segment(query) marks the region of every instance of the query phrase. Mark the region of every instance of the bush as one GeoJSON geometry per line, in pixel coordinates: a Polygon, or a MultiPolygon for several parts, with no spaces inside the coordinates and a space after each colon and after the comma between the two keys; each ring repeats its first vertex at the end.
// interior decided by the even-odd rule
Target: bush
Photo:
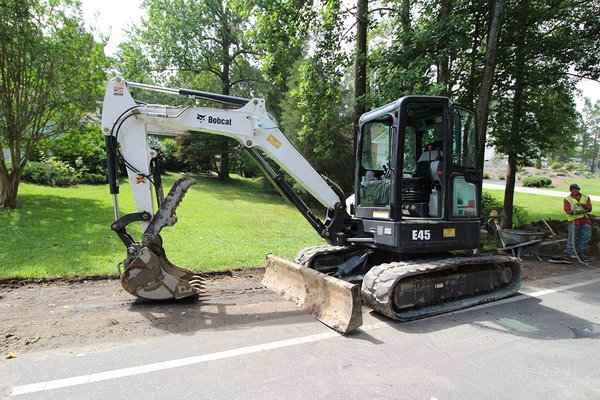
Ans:
{"type": "Polygon", "coordinates": [[[499,178],[499,180],[505,180],[506,179],[504,175],[500,175],[499,178]]]}
{"type": "Polygon", "coordinates": [[[580,166],[574,163],[566,163],[565,165],[565,169],[570,172],[577,171],[580,169],[580,166]]]}
{"type": "Polygon", "coordinates": [[[79,183],[92,184],[103,184],[108,182],[108,179],[106,174],[97,173],[85,172],[81,174],[80,173],[79,182],[79,183]]]}
{"type": "Polygon", "coordinates": [[[527,211],[523,208],[518,206],[514,206],[513,209],[513,227],[517,226],[521,226],[525,224],[526,223],[528,219],[528,215],[527,211]]]}
{"type": "Polygon", "coordinates": [[[490,179],[490,173],[488,172],[483,172],[483,179],[490,179]]]}
{"type": "Polygon", "coordinates": [[[180,152],[179,146],[174,138],[164,138],[161,142],[164,150],[163,157],[163,161],[164,169],[168,171],[179,172],[183,170],[185,165],[179,156],[180,152]]]}
{"type": "Polygon", "coordinates": [[[25,167],[23,173],[22,180],[28,182],[42,185],[63,187],[76,185],[79,181],[79,177],[75,169],[64,162],[52,157],[51,157],[43,161],[30,161],[25,167]]]}
{"type": "MultiPolygon", "coordinates": [[[[498,219],[501,220],[504,204],[503,206],[503,202],[497,199],[488,192],[483,192],[481,200],[481,218],[483,221],[487,221],[492,210],[496,210],[498,213],[498,219]]],[[[513,226],[520,226],[524,224],[528,220],[528,216],[527,212],[524,208],[517,206],[513,206],[513,226]]]]}
{"type": "Polygon", "coordinates": [[[495,210],[501,215],[503,208],[503,203],[487,192],[483,192],[481,202],[481,217],[485,220],[489,219],[490,211],[495,210]]]}
{"type": "MultiPolygon", "coordinates": [[[[78,174],[82,176],[88,173],[106,175],[106,157],[104,136],[98,132],[98,127],[95,125],[86,125],[77,130],[67,132],[47,142],[43,150],[46,155],[62,161],[76,170],[78,174]]],[[[46,157],[42,156],[41,162],[46,157]]]]}
{"type": "Polygon", "coordinates": [[[552,180],[548,178],[544,177],[536,176],[527,176],[522,182],[524,187],[535,187],[539,188],[546,187],[550,187],[552,184],[552,180]]]}
{"type": "Polygon", "coordinates": [[[551,168],[554,170],[558,170],[563,168],[563,164],[560,162],[555,162],[551,164],[551,168]]]}
{"type": "Polygon", "coordinates": [[[240,147],[235,147],[232,152],[234,156],[233,158],[232,170],[239,175],[243,177],[253,178],[262,176],[262,173],[256,162],[250,154],[245,151],[240,147]]]}

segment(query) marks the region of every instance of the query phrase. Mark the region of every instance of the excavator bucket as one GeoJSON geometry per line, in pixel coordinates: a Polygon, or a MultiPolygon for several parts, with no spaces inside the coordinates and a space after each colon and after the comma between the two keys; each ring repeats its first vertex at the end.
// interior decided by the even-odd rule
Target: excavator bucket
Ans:
{"type": "Polygon", "coordinates": [[[137,256],[125,269],[121,275],[121,284],[124,289],[131,294],[140,298],[152,300],[162,300],[175,299],[204,294],[203,287],[204,278],[197,273],[177,266],[169,262],[164,255],[160,256],[155,253],[147,247],[141,249],[137,256]]]}
{"type": "Polygon", "coordinates": [[[320,272],[273,255],[268,255],[265,273],[262,283],[266,287],[284,297],[311,314],[324,324],[341,333],[349,333],[362,325],[362,313],[359,286],[324,274],[320,272]]]}
{"type": "MultiPolygon", "coordinates": [[[[162,202],[157,212],[150,221],[142,236],[142,242],[128,245],[128,257],[124,262],[125,268],[121,275],[121,283],[123,288],[132,295],[143,299],[158,300],[178,299],[203,294],[203,277],[195,272],[172,264],[167,258],[162,243],[162,239],[159,233],[165,226],[173,226],[177,221],[176,210],[189,187],[194,184],[195,180],[189,177],[183,177],[178,179],[162,202]]],[[[120,235],[127,237],[123,230],[120,235]]]]}

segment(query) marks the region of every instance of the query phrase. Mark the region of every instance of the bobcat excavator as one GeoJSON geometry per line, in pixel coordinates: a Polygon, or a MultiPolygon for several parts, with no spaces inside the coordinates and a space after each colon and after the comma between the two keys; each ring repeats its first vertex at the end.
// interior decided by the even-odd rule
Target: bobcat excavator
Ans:
{"type": "Polygon", "coordinates": [[[107,84],[102,113],[102,128],[106,142],[110,191],[113,196],[115,219],[111,227],[127,248],[127,257],[122,263],[121,284],[130,294],[145,299],[177,299],[200,294],[204,288],[201,274],[174,265],[167,259],[160,234],[161,229],[177,223],[176,210],[187,190],[195,181],[188,176],[177,180],[167,195],[163,193],[156,153],[148,145],[148,135],[176,135],[196,131],[232,138],[255,159],[264,174],[328,244],[302,250],[293,262],[269,254],[263,284],[299,305],[331,328],[343,333],[351,332],[362,324],[362,303],[395,320],[406,321],[451,311],[511,296],[519,290],[522,268],[516,258],[498,255],[466,255],[480,245],[480,212],[483,158],[476,131],[475,114],[443,97],[408,96],[364,114],[358,123],[354,197],[347,200],[339,186],[317,172],[280,130],[275,120],[267,113],[264,100],[242,98],[186,89],[173,89],[130,82],[116,76],[107,84]],[[228,105],[224,108],[157,105],[138,102],[131,96],[131,87],[228,105]],[[118,202],[118,160],[125,164],[137,211],[120,217],[118,202]],[[268,160],[275,163],[327,209],[322,220],[300,199],[280,172],[275,171],[268,160]],[[126,231],[127,225],[140,222],[143,234],[137,241],[126,231]]]}

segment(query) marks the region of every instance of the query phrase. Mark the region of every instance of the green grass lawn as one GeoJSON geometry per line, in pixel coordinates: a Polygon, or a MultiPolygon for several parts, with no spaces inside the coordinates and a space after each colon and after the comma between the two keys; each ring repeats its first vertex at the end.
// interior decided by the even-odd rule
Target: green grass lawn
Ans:
{"type": "MultiPolygon", "coordinates": [[[[196,270],[221,270],[233,268],[262,266],[267,252],[291,258],[303,247],[325,243],[298,212],[278,195],[264,194],[260,183],[239,178],[232,184],[223,184],[214,179],[200,177],[197,184],[191,187],[177,211],[179,222],[173,227],[167,227],[161,233],[170,262],[196,270]]],[[[0,212],[0,223],[3,227],[0,239],[0,278],[22,277],[31,278],[114,274],[118,271],[116,265],[125,257],[125,247],[110,228],[113,217],[112,202],[107,186],[93,186],[83,185],[73,188],[52,188],[22,183],[19,189],[19,209],[0,212]]],[[[120,197],[121,213],[134,211],[133,200],[127,184],[122,184],[120,197]]],[[[164,188],[169,189],[176,177],[164,177],[164,188]]],[[[131,232],[138,241],[140,230],[137,225],[131,232]]]]}
{"type": "MultiPolygon", "coordinates": [[[[559,197],[525,193],[515,192],[514,199],[514,205],[521,207],[526,210],[527,214],[525,223],[540,221],[541,219],[550,220],[566,220],[566,215],[563,210],[563,198],[559,197]]],[[[484,191],[489,193],[501,202],[503,202],[504,196],[504,190],[486,189],[484,191]]]]}
{"type": "Polygon", "coordinates": [[[570,179],[566,180],[566,185],[562,187],[550,188],[548,190],[560,191],[565,193],[566,196],[569,192],[569,188],[568,185],[575,183],[579,185],[581,189],[582,193],[590,195],[600,195],[600,179],[588,179],[582,178],[584,179],[570,179]]]}
{"type": "MultiPolygon", "coordinates": [[[[272,253],[291,259],[301,248],[324,243],[300,214],[277,194],[264,194],[261,184],[247,179],[237,178],[229,185],[212,178],[197,177],[198,183],[191,187],[177,211],[179,222],[173,227],[167,227],[161,232],[168,257],[173,263],[196,270],[204,271],[263,266],[266,253],[272,253]]],[[[23,183],[19,190],[19,209],[0,212],[0,222],[4,228],[0,234],[0,278],[22,277],[27,278],[103,275],[117,273],[117,264],[125,258],[125,247],[110,228],[113,216],[112,203],[107,186],[94,186],[82,185],[72,188],[52,188],[23,183]]],[[[528,222],[542,219],[565,219],[561,198],[515,192],[515,203],[528,211],[528,222]]],[[[121,215],[135,210],[128,184],[122,184],[120,197],[121,215]]],[[[177,176],[164,177],[164,188],[169,189],[177,176]]],[[[129,230],[138,241],[140,232],[138,223],[129,230]]],[[[500,201],[503,197],[503,190],[489,190],[500,201]]],[[[589,183],[596,180],[583,180],[579,185],[595,190],[589,183]]]]}

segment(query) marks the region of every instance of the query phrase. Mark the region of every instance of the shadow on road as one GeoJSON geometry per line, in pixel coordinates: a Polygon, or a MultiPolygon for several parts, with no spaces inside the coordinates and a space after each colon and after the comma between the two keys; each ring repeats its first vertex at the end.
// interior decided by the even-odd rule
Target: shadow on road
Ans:
{"type": "Polygon", "coordinates": [[[415,335],[441,331],[463,325],[467,325],[493,332],[519,336],[539,340],[587,339],[600,339],[600,325],[567,313],[542,305],[542,301],[535,297],[525,296],[525,299],[505,305],[499,304],[495,306],[441,315],[424,319],[402,323],[388,319],[373,312],[370,315],[378,320],[388,322],[390,326],[400,332],[415,335]],[[513,306],[518,303],[518,307],[513,306]]]}
{"type": "Polygon", "coordinates": [[[147,319],[152,327],[171,333],[190,335],[202,330],[209,329],[233,330],[248,329],[250,325],[259,322],[263,325],[278,325],[288,324],[290,321],[281,321],[287,318],[307,315],[304,311],[294,308],[294,306],[283,301],[251,304],[239,304],[206,300],[195,298],[157,302],[138,300],[133,301],[129,307],[129,311],[137,313],[147,319]]]}

